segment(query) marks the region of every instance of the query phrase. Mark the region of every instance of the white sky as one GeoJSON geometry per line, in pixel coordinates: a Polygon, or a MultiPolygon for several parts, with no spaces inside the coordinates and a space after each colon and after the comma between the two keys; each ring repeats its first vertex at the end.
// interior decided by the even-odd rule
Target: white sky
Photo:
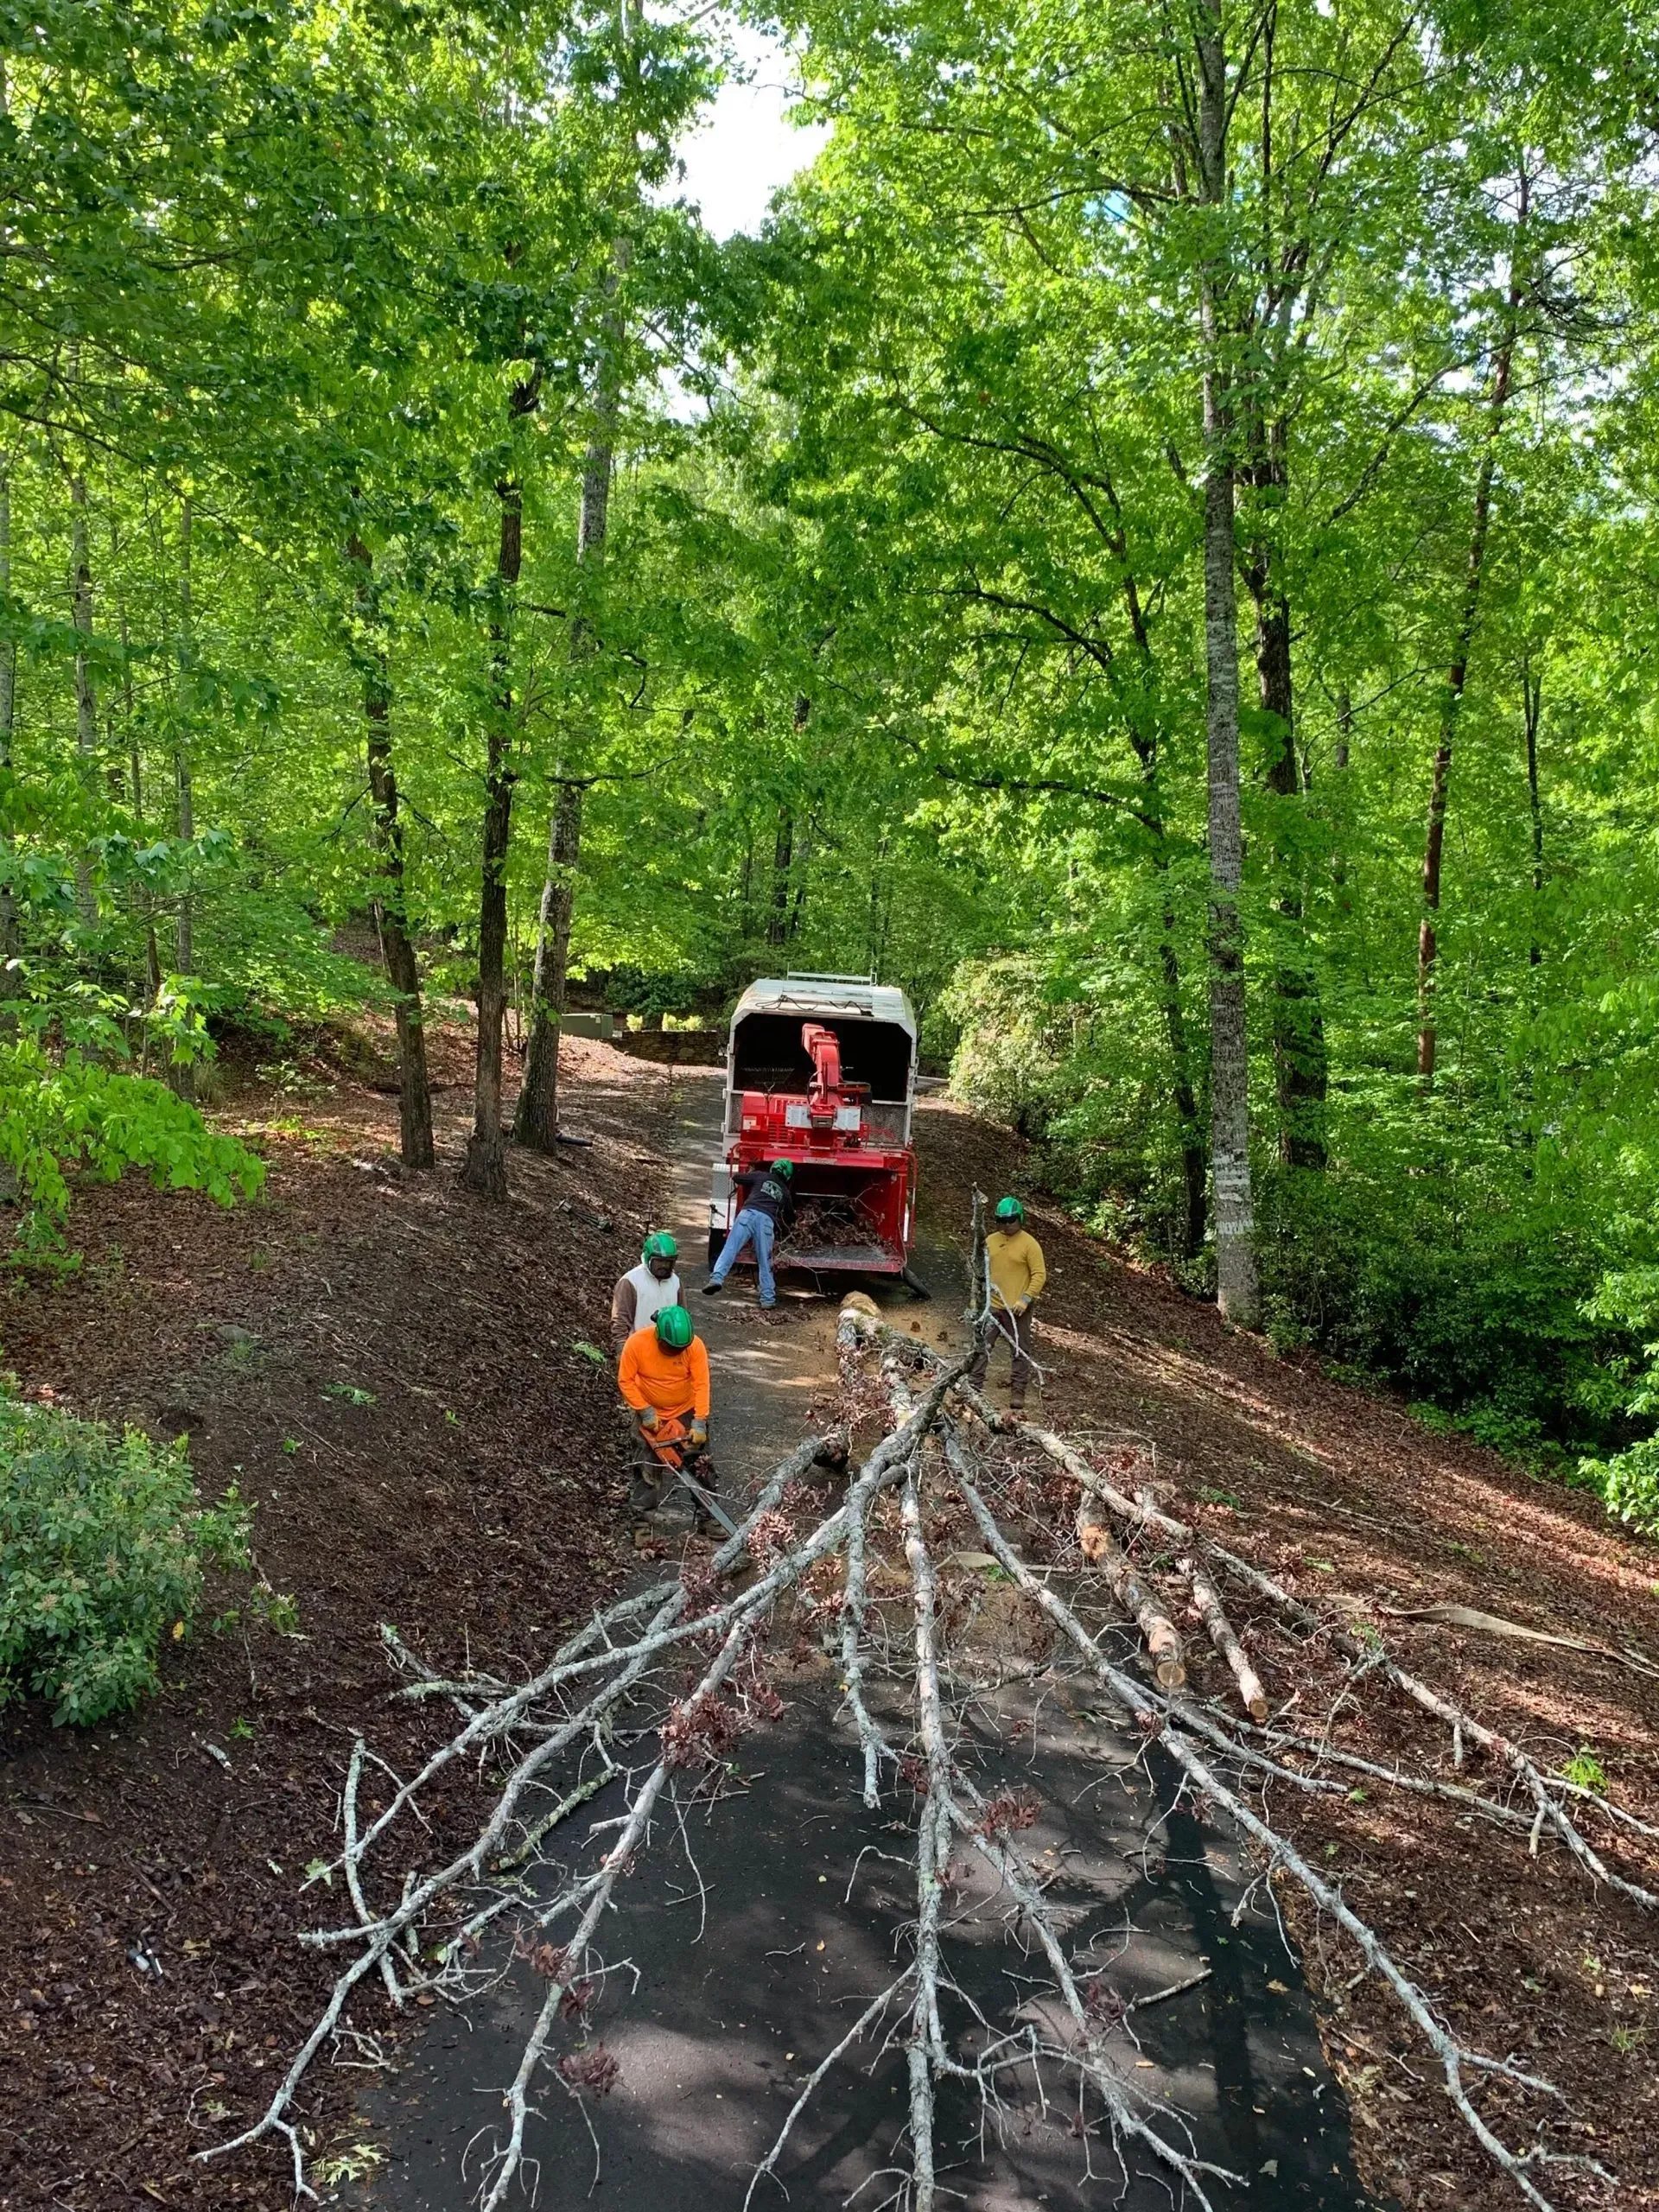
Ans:
{"type": "Polygon", "coordinates": [[[706,227],[717,238],[759,231],[772,194],[814,159],[830,135],[823,126],[795,127],[787,118],[788,84],[793,72],[788,50],[744,26],[729,25],[729,35],[748,82],[728,81],[719,92],[698,131],[682,143],[684,196],[700,206],[706,227]]]}

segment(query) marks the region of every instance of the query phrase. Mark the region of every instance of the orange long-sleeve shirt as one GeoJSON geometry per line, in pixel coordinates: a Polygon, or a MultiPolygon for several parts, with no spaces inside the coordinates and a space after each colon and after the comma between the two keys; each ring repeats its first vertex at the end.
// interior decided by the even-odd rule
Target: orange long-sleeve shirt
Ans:
{"type": "Polygon", "coordinates": [[[679,1416],[690,1413],[707,1421],[711,1409],[710,1374],[707,1350],[702,1339],[695,1336],[684,1351],[671,1351],[660,1344],[653,1325],[636,1330],[627,1339],[620,1356],[617,1379],[622,1397],[637,1412],[650,1406],[661,1414],[679,1416]]]}

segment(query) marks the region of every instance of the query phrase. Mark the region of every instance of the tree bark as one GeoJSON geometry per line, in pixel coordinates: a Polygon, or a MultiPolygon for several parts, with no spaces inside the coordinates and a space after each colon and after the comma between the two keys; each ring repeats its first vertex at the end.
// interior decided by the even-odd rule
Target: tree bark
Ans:
{"type": "MultiPolygon", "coordinates": [[[[1320,995],[1306,943],[1300,855],[1294,844],[1279,836],[1274,843],[1278,886],[1274,903],[1286,938],[1274,964],[1272,1038],[1281,1161],[1287,1166],[1321,1172],[1327,1163],[1323,1123],[1329,1077],[1320,995]]],[[[1294,801],[1301,797],[1294,725],[1290,611],[1287,596],[1274,582],[1271,550],[1263,543],[1253,548],[1245,571],[1255,612],[1255,648],[1260,703],[1274,721],[1267,785],[1277,799],[1294,801]]],[[[1282,464],[1269,461],[1274,484],[1281,488],[1286,476],[1282,464]]]]}
{"type": "MultiPolygon", "coordinates": [[[[11,815],[17,656],[15,641],[0,642],[0,1007],[20,996],[22,989],[21,919],[11,869],[15,855],[11,815]]],[[[11,484],[10,456],[0,456],[0,594],[9,599],[11,588],[11,484]]]]}
{"type": "Polygon", "coordinates": [[[788,936],[789,892],[793,846],[793,817],[787,805],[779,805],[775,832],[772,880],[766,941],[771,947],[783,948],[788,936]]]}
{"type": "MultiPolygon", "coordinates": [[[[131,673],[128,617],[124,601],[119,612],[119,629],[123,656],[123,687],[131,809],[135,827],[142,838],[144,827],[144,797],[142,756],[137,725],[131,673]]],[[[145,967],[145,1007],[152,1012],[161,992],[162,973],[153,902],[148,887],[135,876],[131,891],[132,912],[143,932],[145,967]]],[[[146,1036],[143,1057],[148,1058],[148,1039],[146,1036]]]]}
{"type": "Polygon", "coordinates": [[[1538,743],[1541,704],[1541,675],[1534,676],[1529,658],[1522,664],[1523,706],[1532,855],[1531,885],[1533,895],[1529,956],[1529,967],[1535,969],[1541,963],[1541,950],[1538,936],[1538,916],[1544,881],[1544,848],[1538,760],[1538,743]]]}
{"type": "Polygon", "coordinates": [[[581,847],[584,792],[581,782],[568,778],[559,782],[550,823],[548,862],[540,908],[532,990],[532,1020],[514,1125],[515,1141],[539,1152],[550,1153],[557,1143],[559,1040],[568,992],[569,950],[581,847]]]}
{"type": "MultiPolygon", "coordinates": [[[[175,752],[175,830],[181,845],[189,845],[194,836],[193,767],[190,756],[189,719],[194,705],[193,505],[188,495],[181,502],[180,550],[180,661],[175,752]]],[[[193,893],[188,881],[179,895],[175,920],[175,972],[182,977],[194,973],[193,893]]],[[[168,1080],[181,1097],[194,1098],[194,1065],[182,1062],[168,1070],[168,1080]]]]}
{"type": "MultiPolygon", "coordinates": [[[[585,786],[560,768],[550,827],[547,868],[539,909],[530,1033],[514,1124],[515,1142],[543,1154],[554,1152],[558,1139],[558,1067],[561,1025],[567,1001],[569,953],[579,867],[585,786]]],[[[579,567],[595,576],[603,569],[620,404],[623,329],[617,303],[620,283],[632,261],[632,241],[618,238],[606,288],[607,302],[595,375],[594,417],[582,481],[577,552],[579,567]]],[[[579,617],[571,628],[571,658],[579,663],[597,644],[589,625],[579,617]]]]}
{"type": "Polygon", "coordinates": [[[1211,1160],[1214,1194],[1218,1305],[1224,1318],[1240,1327],[1253,1327],[1260,1315],[1249,1141],[1249,1071],[1242,914],[1243,835],[1240,812],[1234,460],[1224,332],[1229,290],[1226,248],[1219,235],[1227,217],[1227,75],[1219,0],[1198,0],[1196,49],[1199,85],[1198,153],[1201,199],[1218,234],[1209,242],[1201,277],[1204,423],[1206,464],[1204,522],[1205,619],[1206,659],[1211,1062],[1211,1160]]]}
{"type": "MultiPolygon", "coordinates": [[[[1158,721],[1132,710],[1128,718],[1128,735],[1139,765],[1143,790],[1140,817],[1153,841],[1153,865],[1160,882],[1160,934],[1157,950],[1157,996],[1170,1052],[1172,1098],[1179,1132],[1183,1202],[1179,1247],[1181,1257],[1193,1259],[1202,1249],[1207,1214],[1206,1161],[1182,998],[1175,904],[1168,887],[1172,856],[1161,795],[1158,721]]],[[[1154,654],[1116,493],[1108,479],[1105,493],[1115,519],[1107,540],[1122,569],[1121,588],[1146,690],[1153,691],[1155,674],[1154,654]]]]}
{"type": "MultiPolygon", "coordinates": [[[[85,479],[77,472],[70,476],[72,622],[78,639],[73,670],[77,729],[77,756],[81,784],[89,795],[95,782],[98,748],[96,688],[89,657],[93,632],[93,604],[88,538],[88,499],[85,479]]],[[[84,851],[76,862],[76,899],[83,922],[90,928],[98,926],[100,913],[89,859],[84,851]]]]}
{"type": "Polygon", "coordinates": [[[385,653],[378,634],[371,555],[359,537],[350,537],[346,553],[359,571],[354,593],[359,616],[367,632],[356,653],[360,672],[368,773],[379,881],[372,904],[384,961],[394,994],[399,1066],[400,1155],[406,1167],[424,1171],[435,1166],[435,1154],[419,966],[408,921],[405,854],[391,742],[390,679],[385,653]]]}
{"type": "Polygon", "coordinates": [[[505,950],[508,930],[506,879],[515,784],[511,726],[513,702],[512,598],[522,568],[522,492],[516,480],[504,479],[496,485],[499,513],[497,572],[497,610],[490,627],[494,678],[489,712],[482,830],[474,1128],[460,1177],[464,1186],[498,1202],[506,1199],[507,1185],[502,1117],[502,1057],[505,1002],[505,950]]]}
{"type": "Polygon", "coordinates": [[[1337,730],[1333,760],[1337,778],[1335,804],[1337,842],[1330,861],[1337,912],[1345,919],[1352,913],[1352,899],[1348,880],[1348,861],[1345,842],[1350,799],[1344,783],[1350,769],[1354,715],[1351,691],[1344,684],[1336,696],[1337,730]]]}
{"type": "Polygon", "coordinates": [[[1441,905],[1443,849],[1457,727],[1466,684],[1468,664],[1479,613],[1497,444],[1510,397],[1522,291],[1518,271],[1529,208],[1529,183],[1522,175],[1511,264],[1507,321],[1493,366],[1485,434],[1478,472],[1464,581],[1452,652],[1441,696],[1438,741],[1433,758],[1422,872],[1422,906],[1417,969],[1418,1037],[1417,1072],[1425,1088],[1432,1086],[1436,1071],[1438,1034],[1434,1004],[1439,952],[1438,918],[1441,905]]]}

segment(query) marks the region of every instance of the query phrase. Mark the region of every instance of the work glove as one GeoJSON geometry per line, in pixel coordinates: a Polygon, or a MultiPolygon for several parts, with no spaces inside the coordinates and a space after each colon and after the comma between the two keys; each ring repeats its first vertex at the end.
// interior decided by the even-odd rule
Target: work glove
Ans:
{"type": "Polygon", "coordinates": [[[638,1425],[644,1433],[650,1433],[659,1426],[659,1417],[656,1408],[647,1407],[639,1410],[636,1416],[638,1425]]]}
{"type": "Polygon", "coordinates": [[[706,1421],[699,1418],[692,1421],[688,1429],[687,1442],[689,1452],[695,1456],[706,1449],[708,1440],[708,1427],[706,1421]]]}
{"type": "Polygon", "coordinates": [[[1029,1312],[1033,1300],[1028,1297],[1025,1297],[1017,1301],[1013,1312],[1016,1317],[1021,1317],[1029,1312]]]}

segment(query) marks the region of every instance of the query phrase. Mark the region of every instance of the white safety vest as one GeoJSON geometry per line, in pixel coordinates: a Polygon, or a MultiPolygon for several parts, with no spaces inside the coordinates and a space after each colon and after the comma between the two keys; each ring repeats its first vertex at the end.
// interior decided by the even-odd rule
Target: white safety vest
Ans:
{"type": "Polygon", "coordinates": [[[636,1330],[651,1325],[660,1309],[683,1303],[680,1282],[677,1271],[664,1280],[658,1280],[644,1262],[626,1273],[624,1279],[633,1286],[635,1295],[634,1326],[636,1330]]]}

